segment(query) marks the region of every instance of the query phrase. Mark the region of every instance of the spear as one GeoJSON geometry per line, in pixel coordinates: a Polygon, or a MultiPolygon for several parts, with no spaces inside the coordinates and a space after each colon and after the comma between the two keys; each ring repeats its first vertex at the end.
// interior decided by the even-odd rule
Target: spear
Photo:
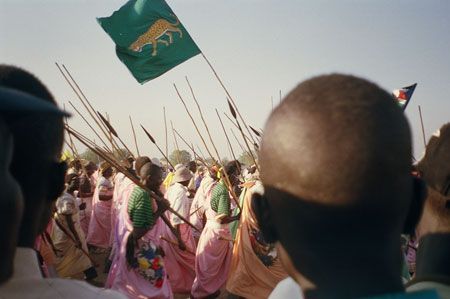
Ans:
{"type": "Polygon", "coordinates": [[[85,122],[91,129],[104,145],[107,146],[106,142],[104,141],[96,131],[90,124],[86,119],[80,112],[72,103],[70,100],[69,103],[72,107],[77,113],[85,122]]]}
{"type": "MultiPolygon", "coordinates": [[[[239,128],[229,116],[224,112],[224,114],[227,118],[237,129],[239,128]]],[[[250,141],[251,141],[250,138],[249,139],[247,135],[244,135],[247,140],[250,141]]]]}
{"type": "Polygon", "coordinates": [[[168,158],[160,148],[157,144],[155,140],[150,134],[143,126],[144,125],[140,124],[142,129],[143,129],[146,134],[151,141],[157,148],[159,151],[163,156],[166,160],[171,166],[174,170],[174,167],[168,158]]]}
{"type": "MultiPolygon", "coordinates": [[[[95,122],[101,130],[103,134],[108,138],[108,134],[107,134],[104,129],[104,125],[101,125],[95,116],[95,111],[90,103],[84,95],[80,88],[65,66],[63,64],[63,67],[69,76],[72,80],[74,84],[80,92],[79,94],[78,92],[69,80],[64,72],[63,72],[58,63],[55,62],[56,65],[61,74],[64,78],[65,80],[74,92],[80,101],[88,112],[91,117],[95,122]],[[90,107],[91,107],[92,111],[90,110],[85,102],[80,95],[80,93],[81,93],[90,107]]],[[[111,147],[112,145],[113,150],[118,150],[118,146],[116,142],[116,144],[117,148],[115,148],[114,142],[111,142],[111,147]]]]}
{"type": "Polygon", "coordinates": [[[209,149],[198,128],[195,122],[195,121],[189,111],[177,88],[175,84],[173,84],[178,96],[183,104],[186,111],[188,115],[193,123],[196,130],[200,138],[208,153],[212,160],[212,161],[216,161],[215,160],[213,157],[213,156],[209,150],[209,149]]]}
{"type": "Polygon", "coordinates": [[[422,131],[424,146],[426,149],[426,141],[424,128],[422,116],[421,109],[420,105],[418,105],[419,114],[420,118],[422,131]]]}
{"type": "Polygon", "coordinates": [[[226,173],[224,165],[222,163],[220,155],[216,147],[211,135],[208,127],[204,118],[199,104],[196,98],[192,88],[187,78],[188,77],[185,77],[192,94],[193,97],[199,111],[201,118],[206,130],[209,137],[211,143],[219,160],[220,161],[218,161],[221,167],[224,171],[223,172],[225,177],[225,181],[227,184],[231,194],[236,203],[239,208],[239,210],[242,210],[237,197],[233,189],[227,173],[226,173]]]}
{"type": "Polygon", "coordinates": [[[254,133],[257,137],[262,138],[261,133],[257,131],[257,130],[250,126],[249,125],[250,128],[254,133]]]}
{"type": "MultiPolygon", "coordinates": [[[[231,151],[232,156],[234,160],[234,161],[238,161],[237,160],[235,156],[234,152],[227,134],[224,126],[217,109],[215,109],[217,115],[221,124],[222,128],[226,138],[231,151]]],[[[239,164],[236,162],[236,165],[240,173],[243,180],[244,183],[245,181],[245,180],[241,171],[239,164]]]]}
{"type": "MultiPolygon", "coordinates": [[[[112,135],[119,139],[119,140],[134,160],[136,160],[135,156],[133,155],[131,151],[122,140],[119,136],[116,131],[112,126],[108,120],[104,118],[102,114],[98,111],[97,112],[98,116],[99,116],[106,126],[112,135]]],[[[125,155],[120,150],[120,154],[123,156],[125,155]]],[[[125,159],[123,160],[127,161],[126,157],[124,157],[125,159]]]]}
{"type": "MultiPolygon", "coordinates": [[[[232,114],[236,121],[238,128],[241,133],[247,148],[248,149],[252,159],[255,165],[259,172],[259,167],[253,154],[250,148],[243,132],[240,125],[239,126],[239,122],[236,116],[236,113],[233,108],[230,102],[228,101],[229,106],[231,114],[232,114]]],[[[254,142],[255,144],[257,143],[255,142],[254,142]]]]}
{"type": "Polygon", "coordinates": [[[205,156],[198,145],[197,143],[197,147],[199,151],[201,156],[202,156],[203,160],[207,161],[206,160],[205,156]]]}
{"type": "Polygon", "coordinates": [[[129,116],[130,123],[131,125],[132,131],[134,138],[136,148],[138,156],[140,156],[139,148],[138,147],[137,140],[134,127],[132,119],[130,115],[129,116]]]}
{"type": "MultiPolygon", "coordinates": [[[[66,130],[69,130],[73,135],[75,137],[82,143],[90,149],[95,153],[103,158],[107,162],[117,169],[118,171],[122,173],[126,176],[137,185],[146,191],[158,202],[165,200],[139,181],[140,180],[131,174],[116,161],[107,154],[97,147],[93,147],[89,145],[89,143],[84,141],[83,138],[79,138],[70,128],[66,127],[66,130]]],[[[198,228],[191,223],[184,217],[170,207],[169,206],[168,210],[177,216],[186,223],[195,229],[200,232],[198,228]]],[[[165,215],[161,215],[161,217],[164,221],[169,227],[176,236],[179,236],[175,229],[173,227],[168,220],[165,215]]]]}
{"type": "MultiPolygon", "coordinates": [[[[166,113],[165,107],[163,107],[164,116],[165,134],[165,151],[167,157],[168,155],[168,132],[167,128],[166,113]]],[[[168,164],[169,166],[168,160],[166,163],[166,174],[170,173],[169,172],[168,169],[168,164]]]]}
{"type": "Polygon", "coordinates": [[[197,156],[199,161],[203,164],[204,164],[205,167],[209,168],[203,160],[203,159],[200,158],[196,153],[192,145],[191,147],[184,138],[180,135],[176,129],[174,129],[174,131],[188,147],[189,148],[193,151],[194,155],[194,157],[197,156]]]}
{"type": "MultiPolygon", "coordinates": [[[[80,155],[79,155],[75,145],[70,134],[67,135],[69,135],[69,139],[72,146],[71,147],[72,151],[75,155],[76,157],[80,162],[82,169],[83,173],[85,174],[86,178],[90,178],[89,177],[87,174],[87,172],[81,160],[81,159],[80,155]]],[[[67,126],[68,124],[68,122],[67,117],[64,117],[64,121],[67,126]]],[[[65,108],[65,104],[64,106],[64,110],[66,110],[65,108]]]]}
{"type": "Polygon", "coordinates": [[[217,239],[220,240],[229,241],[233,243],[235,242],[235,239],[230,238],[221,236],[218,236],[217,239]]]}
{"type": "Polygon", "coordinates": [[[243,153],[246,153],[250,156],[246,150],[244,148],[241,143],[240,143],[233,130],[230,128],[230,130],[236,141],[240,147],[243,153]]]}
{"type": "MultiPolygon", "coordinates": [[[[160,236],[160,240],[161,239],[173,245],[178,247],[179,245],[178,243],[174,241],[164,237],[165,236],[160,236]]],[[[191,250],[188,248],[186,248],[186,252],[187,252],[195,256],[195,253],[191,250]]]]}
{"type": "Polygon", "coordinates": [[[170,121],[171,125],[172,132],[173,134],[174,140],[176,147],[177,151],[177,155],[178,163],[181,164],[182,164],[181,155],[181,153],[179,149],[177,140],[175,135],[172,121],[170,121]]]}
{"type": "Polygon", "coordinates": [[[217,73],[209,61],[206,57],[202,51],[201,54],[213,72],[215,76],[224,90],[228,97],[229,98],[236,109],[239,116],[246,129],[250,135],[250,138],[251,136],[253,142],[255,142],[252,137],[248,128],[237,107],[229,92],[228,91],[222,81],[219,77],[217,73]]]}
{"type": "MultiPolygon", "coordinates": [[[[96,113],[96,111],[91,104],[76,81],[71,74],[64,64],[61,65],[77,89],[84,99],[83,101],[82,99],[77,92],[70,83],[67,78],[62,72],[58,64],[57,65],[58,69],[60,69],[60,71],[63,75],[67,82],[71,86],[73,90],[77,95],[80,100],[88,111],[90,115],[94,120],[108,139],[110,140],[113,151],[117,151],[119,155],[121,155],[124,160],[126,160],[126,158],[123,154],[118,144],[111,136],[111,132],[109,132],[109,134],[104,130],[108,129],[105,123],[101,121],[102,122],[98,122],[96,118],[93,115],[97,116],[98,119],[101,120],[96,113]],[[83,102],[85,101],[91,110],[87,107],[88,106],[83,102]]],[[[129,151],[131,155],[132,155],[131,151],[129,151]]]]}

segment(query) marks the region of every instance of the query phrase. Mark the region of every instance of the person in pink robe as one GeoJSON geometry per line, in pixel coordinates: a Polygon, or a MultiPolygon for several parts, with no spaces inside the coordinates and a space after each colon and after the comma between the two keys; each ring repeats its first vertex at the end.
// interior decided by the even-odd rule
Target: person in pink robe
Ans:
{"type": "MultiPolygon", "coordinates": [[[[164,260],[169,278],[169,280],[173,293],[190,294],[191,289],[195,276],[195,242],[189,225],[185,223],[177,216],[171,212],[167,212],[171,223],[178,232],[183,242],[177,246],[167,241],[162,241],[161,244],[165,254],[164,260]]],[[[193,175],[189,169],[183,166],[177,169],[173,178],[170,186],[166,193],[166,197],[170,203],[171,207],[185,218],[189,219],[189,200],[187,196],[187,187],[193,175]]],[[[174,234],[168,227],[164,227],[162,235],[165,239],[171,240],[176,243],[174,234]]]]}
{"type": "Polygon", "coordinates": [[[204,217],[205,209],[204,205],[209,191],[211,187],[215,182],[217,178],[217,172],[210,170],[212,171],[205,171],[205,175],[201,182],[199,187],[198,187],[193,201],[190,208],[190,214],[189,221],[198,228],[201,230],[197,231],[192,228],[192,233],[197,244],[200,237],[201,231],[204,226],[204,217]]]}
{"type": "MultiPolygon", "coordinates": [[[[154,224],[147,229],[136,228],[131,216],[129,212],[132,207],[131,203],[136,192],[145,193],[140,187],[129,185],[124,193],[122,204],[120,208],[116,225],[116,244],[118,252],[115,256],[107,282],[106,286],[125,294],[129,298],[173,298],[172,291],[168,280],[164,262],[160,252],[160,237],[164,224],[160,216],[161,216],[170,204],[165,201],[160,204],[156,204],[155,200],[149,196],[153,212],[151,217],[154,224]],[[152,255],[148,257],[139,255],[143,250],[152,255]],[[130,192],[131,186],[135,187],[130,192]],[[154,250],[149,251],[150,247],[154,250]]],[[[162,182],[162,170],[149,162],[141,168],[141,182],[154,192],[159,194],[159,187],[162,182]]]]}
{"type": "Polygon", "coordinates": [[[92,204],[92,212],[88,230],[87,241],[88,244],[105,249],[110,247],[111,223],[111,212],[113,193],[113,188],[112,184],[109,180],[113,173],[112,167],[105,162],[100,165],[100,176],[95,189],[92,204]]]}
{"type": "MultiPolygon", "coordinates": [[[[224,287],[226,283],[232,258],[232,243],[228,240],[231,235],[229,227],[229,223],[240,218],[240,213],[235,216],[231,216],[231,204],[227,186],[224,180],[221,180],[212,186],[205,204],[207,221],[199,240],[198,246],[196,252],[196,266],[195,264],[196,277],[191,292],[192,298],[202,298],[207,297],[214,298],[220,295],[220,289],[224,287]]],[[[238,172],[235,161],[227,163],[225,170],[232,185],[238,182],[238,172]]]]}

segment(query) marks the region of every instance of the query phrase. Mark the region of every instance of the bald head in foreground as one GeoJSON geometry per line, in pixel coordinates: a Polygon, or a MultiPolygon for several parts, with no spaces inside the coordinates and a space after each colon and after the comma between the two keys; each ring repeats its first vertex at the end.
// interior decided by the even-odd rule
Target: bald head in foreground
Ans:
{"type": "Polygon", "coordinates": [[[423,202],[424,194],[423,183],[411,175],[411,138],[407,120],[391,96],[374,84],[353,76],[334,74],[318,77],[305,81],[296,87],[271,114],[265,126],[260,150],[261,178],[265,191],[264,195],[254,196],[252,205],[266,241],[276,242],[279,256],[292,279],[300,286],[306,298],[349,298],[397,293],[404,291],[401,279],[401,263],[400,234],[417,224],[417,218],[409,216],[411,208],[423,202]]]}

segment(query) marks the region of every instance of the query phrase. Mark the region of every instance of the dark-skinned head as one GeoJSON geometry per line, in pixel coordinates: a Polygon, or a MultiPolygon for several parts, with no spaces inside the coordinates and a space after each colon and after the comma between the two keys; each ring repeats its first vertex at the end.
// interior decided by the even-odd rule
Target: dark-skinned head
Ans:
{"type": "MultiPolygon", "coordinates": [[[[229,178],[231,185],[235,185],[239,180],[239,170],[237,164],[240,166],[240,163],[237,161],[230,161],[223,167],[225,167],[223,171],[225,171],[227,174],[229,178]]],[[[222,176],[223,177],[224,177],[223,173],[222,176]]]]}
{"type": "Polygon", "coordinates": [[[195,173],[197,169],[197,165],[195,161],[190,161],[188,164],[188,169],[194,173],[195,173]]]}
{"type": "MultiPolygon", "coordinates": [[[[24,197],[25,207],[20,230],[18,244],[21,246],[32,247],[36,237],[45,227],[50,219],[51,207],[64,188],[64,176],[66,165],[59,162],[64,136],[63,122],[61,116],[34,114],[8,121],[8,126],[14,138],[14,146],[13,159],[11,165],[11,172],[20,184],[24,197]],[[34,159],[25,159],[31,152],[34,159]]],[[[31,94],[56,105],[54,98],[44,85],[33,75],[28,72],[14,66],[0,65],[0,86],[12,88],[31,94]]]]}
{"type": "Polygon", "coordinates": [[[140,174],[141,181],[150,189],[155,192],[157,192],[163,180],[162,177],[162,169],[156,165],[152,163],[146,163],[141,167],[140,174]]]}
{"type": "Polygon", "coordinates": [[[149,157],[145,156],[138,156],[135,162],[135,167],[136,173],[139,177],[142,166],[146,164],[147,163],[151,163],[151,161],[149,157]]]}
{"type": "MultiPolygon", "coordinates": [[[[367,247],[370,252],[389,253],[399,258],[395,266],[400,271],[400,251],[399,236],[403,229],[411,203],[416,182],[410,174],[411,166],[411,146],[409,126],[402,112],[389,94],[370,82],[351,76],[334,74],[318,77],[305,81],[292,90],[270,116],[265,126],[259,154],[261,177],[265,191],[265,197],[254,197],[252,204],[265,237],[270,241],[279,241],[296,269],[312,281],[323,279],[328,273],[320,273],[321,265],[335,263],[340,260],[350,263],[359,263],[362,249],[367,247]],[[355,256],[354,262],[350,257],[355,256]]],[[[345,275],[345,267],[340,266],[337,273],[345,275]]],[[[374,265],[373,271],[383,270],[374,265]]]]}
{"type": "Polygon", "coordinates": [[[68,190],[77,190],[79,186],[79,177],[77,174],[73,173],[69,174],[65,177],[65,183],[68,190]]]}

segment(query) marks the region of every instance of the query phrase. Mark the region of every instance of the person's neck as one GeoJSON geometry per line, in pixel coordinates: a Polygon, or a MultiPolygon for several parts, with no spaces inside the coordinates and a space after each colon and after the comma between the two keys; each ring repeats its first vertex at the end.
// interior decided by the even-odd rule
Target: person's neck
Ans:
{"type": "Polygon", "coordinates": [[[419,239],[419,245],[416,257],[416,277],[427,275],[438,275],[450,277],[450,256],[449,254],[450,250],[450,233],[438,233],[434,234],[429,234],[425,235],[419,239]]]}
{"type": "Polygon", "coordinates": [[[401,261],[400,249],[397,254],[392,254],[393,250],[379,251],[379,252],[365,248],[358,250],[352,250],[352,252],[334,253],[332,257],[324,258],[320,264],[320,267],[314,275],[315,281],[305,281],[305,277],[296,280],[304,291],[305,298],[311,299],[318,298],[354,298],[404,292],[404,288],[401,279],[401,261]]]}

